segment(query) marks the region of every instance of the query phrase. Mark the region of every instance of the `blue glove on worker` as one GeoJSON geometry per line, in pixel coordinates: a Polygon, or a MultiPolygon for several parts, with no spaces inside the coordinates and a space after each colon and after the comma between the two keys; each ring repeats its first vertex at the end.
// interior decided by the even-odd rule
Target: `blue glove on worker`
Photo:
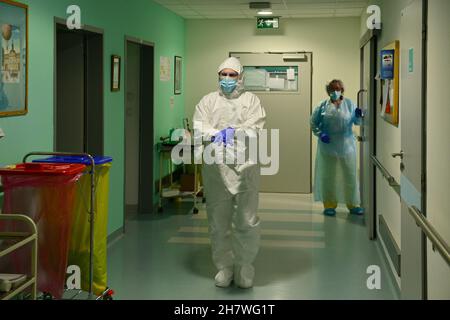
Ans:
{"type": "Polygon", "coordinates": [[[330,136],[328,134],[324,133],[323,132],[320,136],[320,139],[323,143],[328,144],[330,143],[330,136]]]}
{"type": "Polygon", "coordinates": [[[223,143],[226,145],[230,145],[232,146],[234,142],[235,130],[234,128],[229,128],[222,130],[219,132],[213,137],[212,136],[211,142],[219,144],[223,143]]]}
{"type": "Polygon", "coordinates": [[[363,112],[361,108],[356,108],[355,110],[355,114],[356,118],[362,118],[363,116],[363,112]]]}

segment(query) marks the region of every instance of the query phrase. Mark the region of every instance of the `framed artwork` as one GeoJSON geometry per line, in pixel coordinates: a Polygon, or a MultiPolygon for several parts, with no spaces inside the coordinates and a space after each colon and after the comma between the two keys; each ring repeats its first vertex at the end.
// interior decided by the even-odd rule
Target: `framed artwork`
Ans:
{"type": "Polygon", "coordinates": [[[178,56],[175,56],[175,60],[174,65],[175,65],[174,72],[174,94],[176,95],[180,95],[182,92],[182,57],[178,56]]]}
{"type": "Polygon", "coordinates": [[[0,117],[24,115],[28,113],[28,6],[8,0],[0,0],[0,66],[0,117]]]}
{"type": "Polygon", "coordinates": [[[116,92],[120,91],[121,68],[121,57],[117,55],[112,55],[111,58],[111,91],[116,92]]]}
{"type": "Polygon", "coordinates": [[[400,45],[399,41],[395,41],[382,49],[380,54],[381,66],[381,75],[380,79],[381,83],[381,117],[386,121],[397,127],[399,123],[399,90],[400,50],[400,45]]]}

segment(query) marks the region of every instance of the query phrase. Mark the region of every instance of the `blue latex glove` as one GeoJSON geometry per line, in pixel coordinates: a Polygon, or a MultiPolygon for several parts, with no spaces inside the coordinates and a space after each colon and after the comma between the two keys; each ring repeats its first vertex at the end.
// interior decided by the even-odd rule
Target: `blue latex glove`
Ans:
{"type": "Polygon", "coordinates": [[[355,114],[356,118],[362,118],[363,116],[363,112],[361,108],[356,108],[355,110],[355,114]]]}
{"type": "Polygon", "coordinates": [[[235,130],[234,128],[228,128],[219,132],[213,137],[212,138],[211,142],[219,144],[219,145],[223,143],[226,145],[230,145],[232,146],[234,142],[235,130]]]}
{"type": "Polygon", "coordinates": [[[328,134],[324,133],[323,132],[320,136],[320,139],[323,143],[328,144],[330,143],[330,136],[328,134]]]}

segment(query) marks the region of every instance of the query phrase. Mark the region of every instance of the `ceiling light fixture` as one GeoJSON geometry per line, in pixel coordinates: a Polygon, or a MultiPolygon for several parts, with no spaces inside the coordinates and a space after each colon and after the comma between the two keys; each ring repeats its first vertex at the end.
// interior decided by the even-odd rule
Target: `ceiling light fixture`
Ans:
{"type": "Polygon", "coordinates": [[[269,9],[263,9],[265,10],[260,10],[258,11],[258,15],[265,16],[269,16],[273,14],[273,11],[269,9]]]}

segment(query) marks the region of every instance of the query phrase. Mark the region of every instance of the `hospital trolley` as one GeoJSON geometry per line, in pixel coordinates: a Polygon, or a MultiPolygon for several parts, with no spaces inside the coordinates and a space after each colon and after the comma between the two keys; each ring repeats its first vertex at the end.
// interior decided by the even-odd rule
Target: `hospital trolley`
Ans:
{"type": "MultiPolygon", "coordinates": [[[[193,189],[189,191],[182,191],[181,188],[175,185],[173,179],[173,163],[171,155],[172,151],[175,146],[182,146],[179,144],[160,142],[157,146],[159,157],[159,195],[158,212],[163,212],[163,198],[178,198],[193,197],[193,214],[198,214],[199,210],[197,206],[197,199],[202,192],[203,194],[203,188],[200,182],[200,172],[198,164],[193,164],[194,170],[194,182],[193,189]],[[165,160],[168,160],[169,170],[169,188],[163,188],[163,169],[165,160]]],[[[186,166],[188,165],[183,163],[183,173],[186,173],[186,166]]],[[[194,146],[189,144],[187,147],[193,150],[194,146]]],[[[203,202],[205,202],[205,198],[203,195],[203,202]]]]}
{"type": "Polygon", "coordinates": [[[21,222],[26,224],[29,230],[26,232],[10,232],[0,231],[0,258],[4,258],[27,245],[31,245],[31,262],[30,266],[31,270],[29,276],[24,276],[24,279],[14,286],[10,286],[10,290],[4,290],[7,292],[0,292],[0,300],[10,300],[15,298],[30,288],[31,288],[31,299],[36,301],[37,283],[37,267],[38,233],[36,225],[32,219],[24,215],[18,215],[0,214],[0,222],[21,222]]]}
{"type": "MultiPolygon", "coordinates": [[[[94,261],[93,256],[94,252],[94,240],[95,210],[95,198],[96,192],[95,173],[96,175],[94,157],[89,154],[81,153],[52,152],[51,152],[30,152],[23,159],[23,163],[26,163],[29,158],[33,156],[41,156],[64,157],[84,157],[89,159],[90,166],[88,174],[90,175],[90,201],[88,215],[90,227],[89,238],[89,289],[87,293],[87,299],[90,300],[94,299],[97,300],[111,300],[114,293],[110,288],[106,288],[102,294],[94,298],[93,287],[94,261]]],[[[78,290],[78,292],[70,299],[74,299],[82,293],[82,290],[78,290]]],[[[44,299],[51,299],[52,297],[45,293],[44,294],[44,299]]]]}

